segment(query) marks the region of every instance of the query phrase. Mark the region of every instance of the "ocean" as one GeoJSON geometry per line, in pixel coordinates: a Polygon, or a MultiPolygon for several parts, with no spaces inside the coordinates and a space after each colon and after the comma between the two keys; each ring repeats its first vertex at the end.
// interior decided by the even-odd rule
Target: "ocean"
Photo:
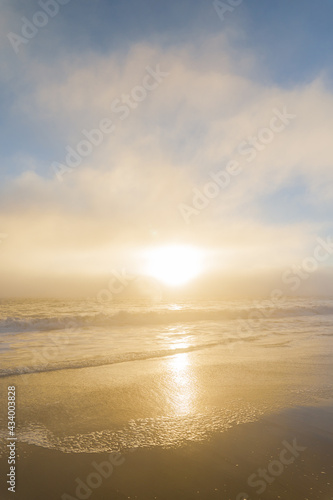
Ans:
{"type": "MultiPolygon", "coordinates": [[[[283,305],[275,308],[266,300],[229,300],[161,302],[157,303],[121,301],[103,305],[91,300],[2,300],[0,306],[0,378],[2,385],[18,385],[18,441],[69,453],[90,453],[151,446],[178,446],[185,441],[201,441],[214,432],[219,432],[239,424],[254,421],[264,414],[280,409],[332,398],[333,301],[328,299],[288,298],[283,305]]],[[[3,450],[7,433],[3,426],[0,436],[3,450]]],[[[5,416],[1,414],[1,423],[6,424],[5,416]]]]}
{"type": "Polygon", "coordinates": [[[275,308],[266,300],[251,300],[162,302],[157,304],[122,302],[101,305],[97,302],[86,300],[1,300],[0,308],[0,376],[106,365],[128,361],[161,357],[219,346],[227,346],[232,349],[239,343],[257,343],[261,345],[289,346],[295,343],[314,341],[319,345],[324,343],[324,338],[333,336],[333,300],[321,299],[288,298],[286,305],[275,308]]]}

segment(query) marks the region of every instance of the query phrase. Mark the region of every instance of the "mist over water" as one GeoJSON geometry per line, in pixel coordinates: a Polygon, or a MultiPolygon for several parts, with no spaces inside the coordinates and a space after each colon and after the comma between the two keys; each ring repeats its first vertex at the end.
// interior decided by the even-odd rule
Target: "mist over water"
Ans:
{"type": "Polygon", "coordinates": [[[174,303],[164,302],[158,304],[122,302],[102,305],[95,302],[85,301],[34,300],[10,301],[2,300],[0,308],[0,376],[104,365],[160,357],[215,347],[221,345],[235,347],[238,343],[255,342],[269,345],[286,346],[294,343],[332,335],[333,313],[333,301],[326,299],[303,299],[288,299],[286,305],[274,308],[267,300],[260,301],[244,300],[195,302],[187,301],[174,303]]]}

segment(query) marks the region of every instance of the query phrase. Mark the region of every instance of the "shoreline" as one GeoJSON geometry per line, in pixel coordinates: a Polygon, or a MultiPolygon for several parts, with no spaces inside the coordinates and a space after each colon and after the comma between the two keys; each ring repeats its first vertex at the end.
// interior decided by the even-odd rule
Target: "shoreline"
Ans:
{"type": "MultiPolygon", "coordinates": [[[[203,442],[188,442],[185,446],[170,448],[157,447],[124,452],[120,454],[96,453],[64,453],[18,442],[17,492],[15,498],[24,500],[89,498],[96,500],[123,499],[127,498],[140,500],[157,499],[190,500],[194,498],[201,500],[218,499],[243,500],[245,492],[251,500],[275,500],[280,497],[285,500],[331,500],[333,496],[333,468],[331,458],[333,443],[332,425],[333,401],[313,406],[297,407],[268,415],[255,422],[238,425],[221,433],[215,433],[210,439],[203,442]]],[[[12,498],[11,493],[4,492],[2,499],[12,498]]]]}

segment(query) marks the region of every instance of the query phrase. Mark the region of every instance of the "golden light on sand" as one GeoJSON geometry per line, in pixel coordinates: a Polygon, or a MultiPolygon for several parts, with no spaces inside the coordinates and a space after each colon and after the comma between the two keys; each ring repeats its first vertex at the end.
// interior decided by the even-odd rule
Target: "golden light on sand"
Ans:
{"type": "Polygon", "coordinates": [[[190,362],[188,353],[179,353],[171,358],[169,364],[171,371],[171,381],[172,395],[169,400],[172,401],[172,409],[177,414],[182,415],[190,413],[193,409],[196,391],[195,390],[195,384],[190,369],[190,362]]]}
{"type": "Polygon", "coordinates": [[[185,284],[189,282],[203,271],[202,254],[200,250],[192,246],[180,245],[170,245],[156,248],[149,250],[146,255],[147,262],[146,269],[146,273],[150,276],[169,286],[177,286],[185,284]]]}

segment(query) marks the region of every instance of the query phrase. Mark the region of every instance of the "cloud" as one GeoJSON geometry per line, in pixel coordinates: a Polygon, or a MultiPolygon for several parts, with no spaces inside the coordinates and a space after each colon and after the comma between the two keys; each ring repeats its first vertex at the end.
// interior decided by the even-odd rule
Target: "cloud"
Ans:
{"type": "MultiPolygon", "coordinates": [[[[127,53],[114,51],[104,55],[88,52],[77,57],[69,56],[56,64],[39,63],[27,54],[25,82],[21,82],[12,111],[16,119],[31,124],[37,134],[47,135],[52,151],[49,158],[36,147],[35,157],[21,158],[28,166],[24,172],[5,179],[1,187],[1,207],[0,230],[9,234],[6,244],[1,247],[0,267],[6,271],[7,281],[19,275],[39,276],[39,280],[64,273],[101,274],[115,263],[123,266],[126,255],[133,267],[138,263],[125,249],[172,241],[184,241],[215,249],[227,258],[230,268],[245,271],[249,267],[263,271],[262,266],[273,269],[287,265],[307,252],[318,233],[328,230],[333,199],[330,187],[333,179],[329,134],[333,124],[333,97],[322,76],[318,76],[313,82],[287,89],[262,83],[255,55],[232,47],[224,35],[211,37],[196,53],[187,43],[166,47],[144,43],[134,44],[127,53]],[[316,224],[305,217],[302,222],[274,224],[262,218],[262,197],[291,185],[299,175],[307,187],[306,202],[311,206],[323,206],[328,216],[316,224]],[[192,204],[194,187],[202,191],[210,179],[210,173],[222,170],[231,159],[238,162],[243,171],[186,226],[179,210],[179,204],[192,204]],[[51,168],[53,161],[64,163],[67,145],[74,149],[83,138],[82,129],[96,129],[103,118],[112,119],[115,130],[59,182],[51,168]],[[124,120],[110,108],[115,99],[122,101],[145,79],[148,67],[158,67],[169,75],[140,102],[136,102],[124,120]],[[255,158],[252,162],[239,146],[269,127],[277,109],[295,116],[281,133],[274,133],[270,143],[259,142],[260,151],[252,147],[255,158]],[[30,166],[34,160],[38,171],[30,166]]],[[[221,268],[217,257],[216,268],[221,268]]]]}

